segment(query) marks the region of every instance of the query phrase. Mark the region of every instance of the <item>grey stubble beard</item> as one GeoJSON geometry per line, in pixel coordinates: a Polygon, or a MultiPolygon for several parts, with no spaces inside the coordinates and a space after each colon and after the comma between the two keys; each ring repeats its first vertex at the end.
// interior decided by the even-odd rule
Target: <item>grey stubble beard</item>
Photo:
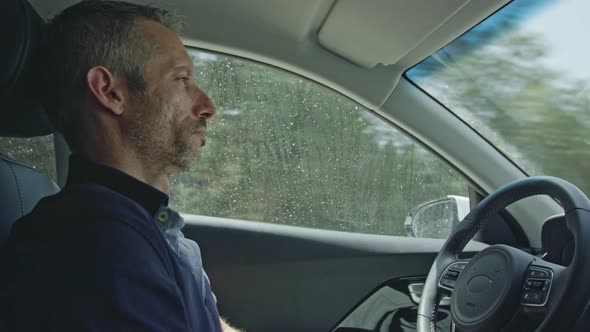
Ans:
{"type": "Polygon", "coordinates": [[[157,168],[159,172],[167,173],[168,177],[171,173],[184,172],[195,167],[200,157],[200,148],[196,151],[192,151],[191,146],[191,137],[193,133],[189,131],[181,133],[171,133],[173,126],[172,119],[165,114],[173,114],[172,110],[167,109],[157,98],[148,98],[145,96],[138,96],[136,114],[132,118],[130,122],[128,136],[131,143],[137,150],[144,162],[157,168]]]}

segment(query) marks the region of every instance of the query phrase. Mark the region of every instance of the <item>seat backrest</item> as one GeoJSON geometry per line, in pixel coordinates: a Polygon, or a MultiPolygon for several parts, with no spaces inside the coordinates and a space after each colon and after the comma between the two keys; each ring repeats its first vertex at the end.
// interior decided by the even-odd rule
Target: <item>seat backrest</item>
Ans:
{"type": "MultiPolygon", "coordinates": [[[[41,106],[38,90],[34,87],[38,77],[35,64],[35,58],[42,55],[40,51],[43,29],[45,24],[29,3],[24,0],[0,0],[0,43],[2,50],[0,57],[0,136],[13,137],[30,137],[51,134],[53,130],[41,106]]],[[[36,170],[2,155],[0,150],[0,248],[6,239],[13,224],[16,220],[29,212],[42,197],[56,193],[59,189],[55,183],[47,176],[36,170]]]]}
{"type": "Polygon", "coordinates": [[[7,237],[14,222],[31,211],[41,198],[58,192],[59,188],[48,176],[32,168],[18,162],[10,159],[3,155],[0,155],[0,247],[7,237]]]}
{"type": "Polygon", "coordinates": [[[565,220],[565,216],[562,213],[561,215],[553,216],[549,218],[543,223],[541,235],[542,237],[542,245],[545,256],[542,258],[546,261],[564,266],[569,266],[573,258],[575,247],[575,242],[572,234],[568,228],[565,220]]]}

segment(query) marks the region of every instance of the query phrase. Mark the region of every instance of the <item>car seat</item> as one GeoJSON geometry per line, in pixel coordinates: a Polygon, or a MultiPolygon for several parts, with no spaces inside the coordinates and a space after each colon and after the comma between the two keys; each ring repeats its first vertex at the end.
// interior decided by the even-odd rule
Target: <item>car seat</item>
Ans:
{"type": "MultiPolygon", "coordinates": [[[[2,102],[0,109],[0,137],[31,137],[51,134],[53,130],[42,108],[38,91],[35,87],[35,82],[38,77],[35,73],[35,57],[41,55],[39,51],[41,44],[44,22],[28,2],[23,0],[1,0],[0,5],[0,42],[4,49],[0,53],[0,95],[2,102]]],[[[9,158],[0,151],[0,248],[8,236],[13,223],[21,217],[31,211],[41,198],[58,192],[59,188],[48,176],[30,167],[9,158]]]]}

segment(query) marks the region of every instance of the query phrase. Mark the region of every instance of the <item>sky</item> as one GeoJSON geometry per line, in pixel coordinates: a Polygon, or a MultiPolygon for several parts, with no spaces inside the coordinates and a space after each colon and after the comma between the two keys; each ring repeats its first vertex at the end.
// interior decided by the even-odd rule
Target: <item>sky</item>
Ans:
{"type": "Polygon", "coordinates": [[[554,4],[549,5],[536,15],[530,18],[527,22],[523,24],[522,29],[527,31],[531,31],[543,37],[543,41],[548,45],[549,53],[546,62],[548,66],[566,72],[568,76],[586,80],[590,83],[590,0],[554,0],[554,4]]]}

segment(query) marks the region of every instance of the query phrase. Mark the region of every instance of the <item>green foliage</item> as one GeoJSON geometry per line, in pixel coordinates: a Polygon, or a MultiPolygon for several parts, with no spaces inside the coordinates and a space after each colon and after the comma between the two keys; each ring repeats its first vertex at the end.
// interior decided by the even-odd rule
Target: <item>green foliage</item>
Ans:
{"type": "Polygon", "coordinates": [[[209,139],[197,168],[173,178],[172,205],[180,210],[188,213],[348,231],[403,235],[403,220],[411,208],[425,201],[451,194],[465,195],[467,188],[464,181],[424,149],[357,104],[327,88],[292,74],[274,68],[219,55],[211,55],[193,51],[195,65],[200,85],[218,105],[218,116],[210,122],[209,139]]]}
{"type": "Polygon", "coordinates": [[[586,193],[590,193],[590,153],[588,136],[590,131],[590,98],[587,90],[588,82],[572,78],[565,73],[550,69],[547,65],[548,49],[537,36],[513,32],[496,39],[492,43],[458,59],[442,70],[433,70],[423,77],[417,77],[418,83],[481,133],[531,175],[549,175],[563,178],[575,184],[586,193]]]}

